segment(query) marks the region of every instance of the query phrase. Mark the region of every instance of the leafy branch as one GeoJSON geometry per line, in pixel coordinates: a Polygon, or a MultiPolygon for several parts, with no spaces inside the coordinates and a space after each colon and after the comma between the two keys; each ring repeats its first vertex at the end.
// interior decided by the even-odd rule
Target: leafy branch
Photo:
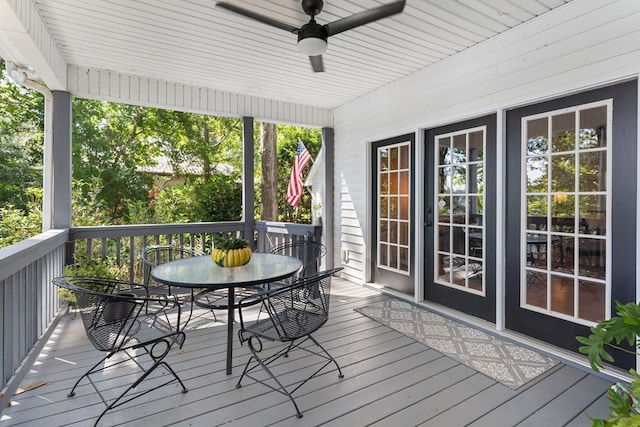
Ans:
{"type": "MultiPolygon", "coordinates": [[[[603,321],[591,329],[591,334],[587,337],[575,337],[582,344],[578,350],[588,356],[592,369],[598,373],[604,366],[604,362],[613,362],[614,358],[607,351],[607,347],[614,348],[630,354],[638,354],[622,346],[625,342],[631,347],[637,349],[637,338],[640,334],[640,304],[631,302],[626,304],[616,303],[616,309],[617,315],[608,320],[603,321]]],[[[630,369],[632,380],[629,385],[617,383],[608,390],[608,398],[611,403],[610,410],[610,415],[608,419],[591,418],[594,427],[613,427],[636,426],[640,425],[640,376],[634,369],[630,369]]]]}

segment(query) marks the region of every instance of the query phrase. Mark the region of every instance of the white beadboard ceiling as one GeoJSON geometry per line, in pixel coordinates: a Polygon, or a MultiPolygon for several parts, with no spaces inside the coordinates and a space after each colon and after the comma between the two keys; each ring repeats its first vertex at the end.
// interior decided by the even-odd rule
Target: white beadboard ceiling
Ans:
{"type": "MultiPolygon", "coordinates": [[[[323,57],[326,72],[313,74],[307,57],[297,52],[295,35],[215,7],[216,0],[17,0],[32,1],[66,64],[109,70],[259,97],[327,108],[334,108],[446,58],[566,3],[571,0],[408,0],[403,13],[330,37],[328,50],[323,57]]],[[[309,17],[303,13],[298,0],[230,0],[238,5],[296,26],[306,23],[309,17]]],[[[316,21],[323,24],[394,0],[326,0],[324,9],[316,21]]]]}

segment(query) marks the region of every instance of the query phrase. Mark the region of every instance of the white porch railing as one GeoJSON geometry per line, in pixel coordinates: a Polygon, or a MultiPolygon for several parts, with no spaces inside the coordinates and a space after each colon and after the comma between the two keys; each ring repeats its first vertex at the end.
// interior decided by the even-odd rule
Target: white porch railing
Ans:
{"type": "Polygon", "coordinates": [[[0,399],[0,411],[6,406],[28,369],[18,369],[22,366],[31,366],[48,337],[49,326],[59,310],[58,295],[50,280],[62,273],[65,256],[65,245],[68,234],[68,230],[52,230],[0,250],[0,336],[1,376],[4,394],[0,399]]]}
{"type": "MultiPolygon", "coordinates": [[[[4,409],[51,334],[61,314],[57,291],[52,284],[52,279],[62,274],[65,265],[73,265],[81,254],[91,259],[108,259],[119,266],[128,266],[130,281],[140,280],[141,264],[138,257],[141,248],[147,245],[170,244],[189,245],[209,253],[214,235],[230,233],[236,237],[243,237],[245,222],[219,222],[178,224],[87,227],[80,227],[67,230],[52,230],[12,246],[0,249],[0,362],[2,385],[4,396],[0,396],[0,413],[4,409]]],[[[253,238],[248,239],[262,251],[267,251],[271,246],[289,241],[303,239],[321,241],[322,227],[318,225],[290,224],[271,222],[258,222],[253,238]]]]}

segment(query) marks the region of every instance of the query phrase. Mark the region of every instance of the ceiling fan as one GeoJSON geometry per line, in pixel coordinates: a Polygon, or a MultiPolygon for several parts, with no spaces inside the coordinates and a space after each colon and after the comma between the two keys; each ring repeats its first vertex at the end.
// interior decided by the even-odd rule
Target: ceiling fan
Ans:
{"type": "Polygon", "coordinates": [[[407,0],[402,0],[363,11],[327,24],[321,25],[316,22],[315,17],[322,11],[324,0],[302,0],[301,4],[304,12],[311,17],[310,21],[298,28],[228,2],[221,1],[217,2],[216,6],[283,30],[288,31],[298,36],[298,50],[309,56],[313,72],[324,72],[322,54],[326,51],[328,37],[369,23],[402,12],[407,0]]]}

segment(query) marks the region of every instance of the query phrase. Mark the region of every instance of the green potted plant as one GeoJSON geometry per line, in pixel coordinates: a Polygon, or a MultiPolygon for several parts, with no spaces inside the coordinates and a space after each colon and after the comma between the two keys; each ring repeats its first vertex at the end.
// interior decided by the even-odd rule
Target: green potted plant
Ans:
{"type": "MultiPolygon", "coordinates": [[[[616,303],[616,309],[617,315],[608,320],[603,321],[591,329],[591,334],[587,337],[575,337],[582,345],[578,351],[588,356],[592,369],[598,373],[604,366],[604,362],[611,362],[615,360],[607,350],[608,347],[634,354],[638,354],[623,347],[624,341],[633,348],[637,348],[637,338],[640,334],[640,304],[631,302],[626,304],[616,303]]],[[[635,369],[630,369],[631,379],[630,384],[616,383],[608,392],[608,397],[611,403],[611,413],[608,419],[591,418],[595,427],[607,427],[640,426],[640,376],[635,369]]]]}

